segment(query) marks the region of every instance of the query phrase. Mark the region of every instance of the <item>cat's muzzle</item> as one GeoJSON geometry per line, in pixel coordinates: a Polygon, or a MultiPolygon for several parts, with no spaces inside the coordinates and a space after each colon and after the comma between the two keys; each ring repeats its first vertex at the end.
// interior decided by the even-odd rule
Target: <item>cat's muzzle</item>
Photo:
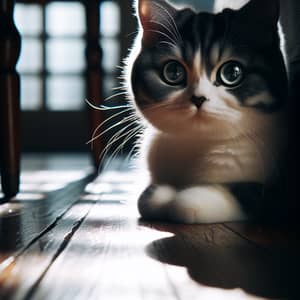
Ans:
{"type": "Polygon", "coordinates": [[[208,100],[206,97],[202,96],[198,97],[199,96],[194,96],[191,98],[191,102],[199,109],[205,101],[209,101],[208,100]]]}

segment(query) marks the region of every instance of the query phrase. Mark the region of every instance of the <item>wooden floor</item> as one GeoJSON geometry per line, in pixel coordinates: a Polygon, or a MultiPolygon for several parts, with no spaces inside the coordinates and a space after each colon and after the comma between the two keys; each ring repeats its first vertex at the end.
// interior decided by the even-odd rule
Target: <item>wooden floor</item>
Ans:
{"type": "Polygon", "coordinates": [[[294,234],[285,230],[269,229],[247,224],[224,224],[191,226],[159,223],[148,223],[139,219],[136,207],[136,201],[143,184],[144,174],[116,165],[91,182],[90,170],[87,158],[69,155],[58,157],[27,156],[23,162],[22,191],[11,203],[0,205],[0,299],[47,300],[126,299],[130,300],[139,299],[159,300],[180,299],[192,300],[197,299],[300,299],[299,284],[299,245],[294,234]]]}

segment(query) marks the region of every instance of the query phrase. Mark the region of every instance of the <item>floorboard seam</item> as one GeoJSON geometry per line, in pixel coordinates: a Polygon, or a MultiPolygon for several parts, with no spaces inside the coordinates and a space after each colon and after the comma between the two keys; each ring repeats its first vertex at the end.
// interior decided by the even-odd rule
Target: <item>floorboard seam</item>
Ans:
{"type": "Polygon", "coordinates": [[[34,294],[37,290],[39,285],[45,276],[52,265],[56,260],[63,252],[69,244],[71,240],[74,235],[86,218],[90,212],[93,205],[91,205],[91,206],[87,213],[80,219],[74,223],[71,230],[64,238],[60,246],[54,254],[48,266],[47,267],[43,272],[38,279],[34,284],[29,290],[26,295],[25,294],[24,300],[31,300],[34,294]]]}
{"type": "Polygon", "coordinates": [[[246,241],[250,244],[255,246],[256,248],[269,252],[273,252],[266,246],[261,245],[254,241],[248,238],[242,234],[237,231],[236,231],[229,226],[225,224],[222,224],[226,229],[237,235],[241,238],[246,241]]]}
{"type": "MultiPolygon", "coordinates": [[[[9,263],[2,269],[0,269],[0,273],[6,269],[12,264],[21,256],[34,244],[42,237],[52,230],[58,223],[78,201],[79,200],[76,200],[67,207],[66,210],[57,217],[56,217],[54,221],[50,224],[43,230],[34,237],[18,252],[13,257],[13,259],[10,259],[9,263]]],[[[90,179],[90,175],[87,176],[87,177],[77,183],[81,184],[80,183],[86,186],[86,184],[89,180],[90,179]]],[[[69,184],[74,184],[74,182],[73,182],[69,184]]],[[[75,194],[79,194],[81,193],[77,193],[75,194]]],[[[66,187],[67,188],[71,186],[66,187]]]]}
{"type": "Polygon", "coordinates": [[[176,287],[169,276],[169,275],[165,266],[163,266],[166,277],[168,282],[169,282],[172,293],[174,296],[176,300],[181,300],[181,298],[176,288],[176,287]]]}

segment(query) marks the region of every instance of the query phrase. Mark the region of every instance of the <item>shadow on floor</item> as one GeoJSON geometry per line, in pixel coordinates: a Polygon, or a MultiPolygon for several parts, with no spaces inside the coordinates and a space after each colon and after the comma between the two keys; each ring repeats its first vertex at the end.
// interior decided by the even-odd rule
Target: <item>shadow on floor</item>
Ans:
{"type": "Polygon", "coordinates": [[[150,257],[163,263],[185,267],[192,279],[199,283],[207,286],[227,289],[242,288],[245,292],[261,297],[281,299],[300,299],[297,287],[298,270],[299,262],[295,260],[297,253],[293,253],[277,249],[265,249],[247,241],[224,227],[223,225],[190,226],[176,225],[155,225],[150,227],[158,230],[171,232],[175,236],[154,241],[146,247],[146,252],[150,257]]]}

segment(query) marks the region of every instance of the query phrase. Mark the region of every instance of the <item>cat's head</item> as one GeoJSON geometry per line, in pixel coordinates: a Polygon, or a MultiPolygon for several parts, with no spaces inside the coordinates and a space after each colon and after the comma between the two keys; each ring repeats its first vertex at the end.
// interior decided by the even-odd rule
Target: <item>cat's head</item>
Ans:
{"type": "Polygon", "coordinates": [[[281,110],[285,103],[287,83],[284,61],[281,53],[277,26],[279,15],[279,0],[253,0],[238,10],[227,9],[217,14],[202,12],[195,12],[190,9],[177,9],[164,0],[138,0],[137,5],[137,13],[141,30],[140,47],[131,68],[131,89],[136,106],[145,118],[155,127],[164,132],[179,134],[202,134],[214,138],[227,138],[248,132],[262,125],[264,119],[281,110]]]}

